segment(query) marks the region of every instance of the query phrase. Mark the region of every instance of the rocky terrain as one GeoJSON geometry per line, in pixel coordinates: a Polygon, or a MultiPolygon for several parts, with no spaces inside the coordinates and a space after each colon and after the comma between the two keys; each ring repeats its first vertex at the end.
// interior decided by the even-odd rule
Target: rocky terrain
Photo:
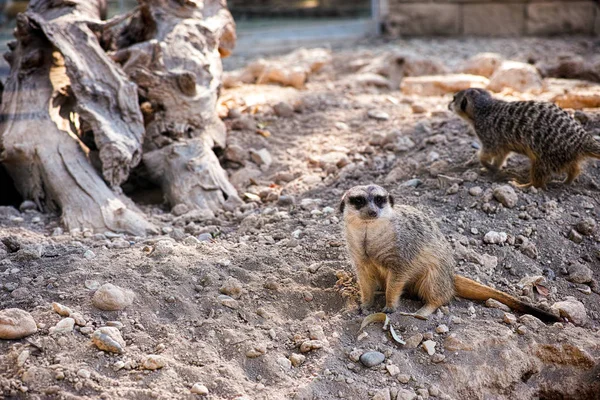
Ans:
{"type": "MultiPolygon", "coordinates": [[[[528,172],[529,160],[512,155],[502,176],[493,177],[472,160],[479,145],[467,125],[446,109],[454,91],[464,87],[492,87],[502,99],[539,99],[564,102],[595,136],[600,87],[590,81],[575,81],[551,72],[561,52],[581,68],[596,65],[592,55],[598,44],[589,39],[455,40],[377,42],[335,51],[309,51],[262,60],[232,60],[230,65],[241,69],[227,73],[219,110],[229,130],[228,145],[218,156],[246,204],[210,218],[180,205],[168,211],[153,188],[132,197],[162,232],[152,237],[133,237],[111,233],[63,232],[57,216],[38,212],[31,202],[0,207],[0,339],[0,399],[172,399],[176,398],[247,399],[600,399],[600,232],[600,163],[591,160],[576,183],[566,187],[557,180],[546,191],[515,189],[507,182],[528,172]],[[344,191],[357,184],[378,183],[392,192],[397,202],[414,205],[434,217],[455,249],[459,273],[560,313],[564,322],[551,324],[504,309],[493,302],[485,304],[457,299],[425,321],[391,314],[394,330],[407,344],[398,344],[377,322],[360,329],[364,316],[358,313],[356,279],[345,252],[337,206],[344,191]]],[[[404,299],[401,311],[415,311],[421,306],[418,300],[404,299]]]]}

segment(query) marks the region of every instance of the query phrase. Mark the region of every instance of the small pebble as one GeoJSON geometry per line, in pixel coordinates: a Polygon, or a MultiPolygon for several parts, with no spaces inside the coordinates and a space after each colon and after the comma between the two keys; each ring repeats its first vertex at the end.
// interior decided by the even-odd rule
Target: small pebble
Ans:
{"type": "Polygon", "coordinates": [[[209,389],[204,385],[200,383],[195,383],[190,390],[192,394],[193,393],[196,394],[203,396],[205,396],[209,394],[209,389]]]}
{"type": "Polygon", "coordinates": [[[85,379],[89,379],[91,376],[91,372],[86,369],[80,369],[79,371],[78,369],[77,376],[79,376],[81,378],[85,379]]]}
{"type": "Polygon", "coordinates": [[[507,323],[507,324],[511,325],[515,324],[517,320],[516,316],[510,313],[504,313],[503,318],[503,322],[507,323]]]}
{"type": "Polygon", "coordinates": [[[292,364],[292,366],[297,367],[301,366],[305,361],[307,357],[301,354],[294,353],[292,354],[291,354],[289,358],[292,364]]]}
{"type": "Polygon", "coordinates": [[[368,367],[372,367],[381,364],[385,359],[385,355],[382,353],[375,351],[370,351],[365,353],[360,356],[360,361],[364,366],[368,367]]]}
{"type": "Polygon", "coordinates": [[[443,334],[449,332],[449,329],[447,325],[443,324],[442,324],[438,326],[437,326],[435,330],[437,334],[443,334]]]}
{"type": "Polygon", "coordinates": [[[369,118],[371,118],[377,120],[387,120],[391,117],[386,112],[379,110],[369,110],[367,114],[369,118]]]}
{"type": "Polygon", "coordinates": [[[122,337],[120,332],[117,328],[113,327],[101,327],[94,332],[92,336],[92,342],[95,346],[101,350],[113,353],[122,354],[126,345],[125,341],[122,337]]]}
{"type": "Polygon", "coordinates": [[[50,335],[57,334],[65,334],[73,331],[75,323],[75,321],[73,318],[67,317],[58,322],[55,326],[50,328],[49,331],[50,335]]]}
{"type": "Polygon", "coordinates": [[[479,196],[483,193],[483,189],[480,187],[478,186],[474,186],[476,187],[471,187],[468,192],[471,196],[479,196]]]}
{"type": "Polygon", "coordinates": [[[152,355],[148,355],[143,358],[141,364],[142,368],[149,370],[154,370],[162,368],[166,366],[166,361],[163,356],[158,355],[150,354],[152,355]]]}
{"type": "Polygon", "coordinates": [[[435,342],[431,340],[425,340],[427,341],[423,342],[422,347],[430,356],[434,354],[435,354],[435,352],[436,342],[435,342]]]}

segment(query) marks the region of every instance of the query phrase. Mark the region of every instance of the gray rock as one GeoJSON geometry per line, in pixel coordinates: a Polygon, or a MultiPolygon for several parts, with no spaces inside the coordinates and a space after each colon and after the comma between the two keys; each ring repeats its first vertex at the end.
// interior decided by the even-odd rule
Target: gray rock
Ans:
{"type": "Polygon", "coordinates": [[[381,389],[376,392],[372,399],[373,400],[391,400],[390,391],[390,390],[386,388],[387,389],[381,389]]]}
{"type": "Polygon", "coordinates": [[[402,183],[400,186],[403,187],[412,187],[416,188],[422,184],[422,182],[420,179],[414,178],[402,183]]]}
{"type": "Polygon", "coordinates": [[[578,232],[574,229],[571,229],[568,236],[569,239],[577,244],[582,243],[583,239],[583,236],[578,232]]]}
{"type": "Polygon", "coordinates": [[[305,361],[307,357],[301,354],[294,353],[292,354],[291,354],[289,358],[292,364],[292,366],[297,367],[301,366],[305,361]]]}
{"type": "Polygon", "coordinates": [[[26,201],[22,202],[19,208],[20,211],[23,212],[30,210],[37,210],[37,206],[36,203],[30,200],[24,200],[26,201]]]}
{"type": "Polygon", "coordinates": [[[243,290],[241,282],[235,278],[229,277],[225,282],[220,288],[219,291],[224,294],[236,299],[240,298],[243,292],[243,290]]]}
{"type": "Polygon", "coordinates": [[[587,320],[587,316],[585,306],[579,301],[575,298],[571,296],[567,296],[565,300],[560,302],[557,302],[551,306],[552,309],[558,311],[562,317],[566,317],[568,319],[576,325],[584,325],[587,320]]]}
{"type": "Polygon", "coordinates": [[[406,344],[403,346],[406,348],[416,348],[423,340],[423,334],[419,333],[416,334],[411,336],[407,339],[406,340],[406,344]]]}
{"type": "Polygon", "coordinates": [[[511,311],[510,307],[509,307],[502,303],[494,299],[489,298],[485,303],[487,307],[499,309],[506,312],[510,312],[511,311]]]}
{"type": "Polygon", "coordinates": [[[75,322],[74,318],[67,317],[58,322],[55,326],[50,328],[49,331],[50,335],[57,334],[63,334],[72,332],[74,328],[75,322]]]}
{"type": "Polygon", "coordinates": [[[92,342],[98,349],[109,352],[114,353],[120,354],[124,351],[126,344],[124,340],[121,335],[120,331],[115,327],[106,326],[108,327],[102,327],[93,332],[92,338],[92,342]]]}
{"type": "Polygon", "coordinates": [[[272,107],[274,111],[277,116],[286,118],[290,117],[294,115],[294,111],[293,107],[286,102],[279,102],[272,107]]]}
{"type": "Polygon", "coordinates": [[[494,190],[493,195],[496,200],[508,208],[513,208],[517,205],[518,201],[518,197],[516,193],[513,188],[509,185],[505,185],[498,187],[494,190]]]}
{"type": "Polygon", "coordinates": [[[115,311],[122,310],[131,305],[136,295],[131,290],[124,289],[109,283],[108,283],[101,286],[94,294],[92,299],[92,303],[96,308],[107,311],[115,311]]]}
{"type": "Polygon", "coordinates": [[[364,366],[368,367],[372,367],[380,364],[385,360],[385,356],[384,354],[377,351],[372,351],[364,353],[360,356],[360,361],[364,366]]]}
{"type": "Polygon", "coordinates": [[[567,280],[568,280],[574,283],[584,284],[592,282],[593,278],[593,274],[591,269],[584,265],[578,262],[574,262],[574,263],[567,267],[568,274],[567,280]]]}
{"type": "Polygon", "coordinates": [[[185,214],[189,211],[189,207],[188,205],[183,203],[179,203],[172,208],[171,213],[176,216],[180,216],[185,214]]]}
{"type": "Polygon", "coordinates": [[[212,240],[213,237],[212,236],[210,233],[203,233],[199,235],[198,236],[197,238],[199,242],[206,242],[212,240]]]}
{"type": "Polygon", "coordinates": [[[491,244],[502,244],[506,242],[508,237],[508,235],[504,232],[489,231],[484,237],[483,239],[484,243],[491,244]]]}
{"type": "Polygon", "coordinates": [[[468,191],[468,193],[472,196],[479,196],[483,193],[483,189],[481,187],[477,186],[473,187],[471,187],[468,191]]]}
{"type": "Polygon", "coordinates": [[[272,157],[269,152],[266,148],[265,148],[258,150],[254,149],[250,149],[250,157],[254,163],[255,163],[260,166],[264,165],[267,169],[271,164],[273,160],[272,157]]]}
{"type": "Polygon", "coordinates": [[[408,389],[400,388],[397,395],[396,400],[414,400],[417,398],[417,394],[411,389],[408,389]]]}
{"type": "Polygon", "coordinates": [[[596,221],[592,218],[586,218],[577,223],[577,224],[575,228],[579,233],[585,236],[588,236],[593,234],[596,228],[596,221]]]}
{"type": "Polygon", "coordinates": [[[371,118],[376,120],[380,120],[382,121],[387,120],[391,117],[385,112],[380,110],[372,109],[374,110],[369,110],[367,114],[369,118],[371,118]]]}
{"type": "Polygon", "coordinates": [[[281,196],[280,196],[277,202],[277,205],[281,207],[287,207],[291,206],[295,204],[295,200],[294,196],[287,195],[283,195],[281,196]]]}
{"type": "Polygon", "coordinates": [[[166,359],[159,355],[152,354],[145,356],[142,360],[141,365],[143,369],[152,370],[154,370],[162,368],[166,366],[166,359]]]}
{"type": "Polygon", "coordinates": [[[233,144],[227,146],[224,152],[224,158],[228,161],[234,162],[239,164],[244,165],[248,157],[248,151],[240,146],[233,144]]]}

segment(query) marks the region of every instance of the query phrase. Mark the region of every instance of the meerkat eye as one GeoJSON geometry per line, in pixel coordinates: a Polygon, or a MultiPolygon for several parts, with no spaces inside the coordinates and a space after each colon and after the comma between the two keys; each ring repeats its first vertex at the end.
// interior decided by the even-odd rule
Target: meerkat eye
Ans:
{"type": "Polygon", "coordinates": [[[378,195],[374,197],[374,201],[377,206],[377,207],[382,208],[384,207],[387,201],[387,198],[384,196],[378,195]]]}
{"type": "Polygon", "coordinates": [[[467,104],[467,100],[468,99],[464,98],[463,99],[461,102],[460,107],[462,111],[466,111],[467,104]]]}
{"type": "Polygon", "coordinates": [[[350,197],[349,200],[350,204],[351,204],[357,209],[359,209],[365,206],[366,204],[366,199],[363,197],[350,197]]]}

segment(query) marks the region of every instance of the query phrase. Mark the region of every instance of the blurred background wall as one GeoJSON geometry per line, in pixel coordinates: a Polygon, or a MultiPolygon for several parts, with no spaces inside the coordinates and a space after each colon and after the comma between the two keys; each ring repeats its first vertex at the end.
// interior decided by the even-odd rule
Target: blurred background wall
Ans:
{"type": "Polygon", "coordinates": [[[464,35],[487,36],[519,36],[524,35],[539,36],[573,34],[600,35],[600,15],[598,1],[548,0],[409,0],[387,0],[381,18],[388,33],[392,35],[464,35]]]}
{"type": "MultiPolygon", "coordinates": [[[[240,56],[281,51],[305,45],[333,45],[382,34],[392,37],[407,36],[499,36],[600,35],[600,1],[596,0],[229,0],[228,5],[237,23],[238,41],[235,54],[240,56]]],[[[6,51],[6,43],[11,40],[15,15],[26,8],[28,0],[0,0],[0,53],[6,51]]],[[[108,18],[137,6],[137,0],[109,0],[108,18]]],[[[7,64],[0,61],[0,77],[6,74],[7,64]]]]}

